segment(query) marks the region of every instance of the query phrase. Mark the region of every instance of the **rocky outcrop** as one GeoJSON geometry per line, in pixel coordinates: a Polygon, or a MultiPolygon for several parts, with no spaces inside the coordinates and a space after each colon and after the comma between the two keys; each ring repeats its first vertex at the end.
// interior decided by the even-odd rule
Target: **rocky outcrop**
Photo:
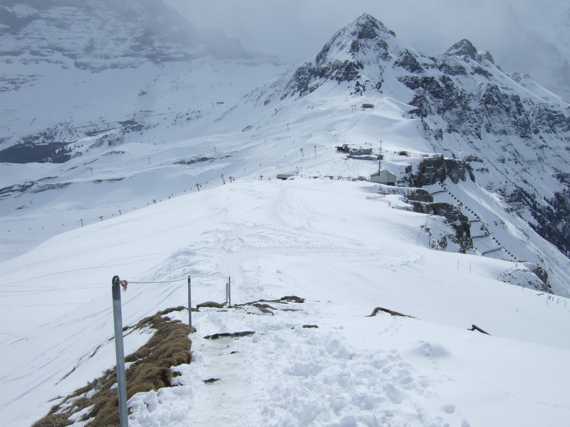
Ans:
{"type": "Polygon", "coordinates": [[[80,155],[85,148],[112,147],[123,143],[126,135],[139,133],[152,127],[152,124],[143,123],[134,119],[128,119],[111,123],[104,121],[79,125],[64,122],[29,135],[17,139],[9,146],[0,151],[0,163],[65,163],[75,156],[80,155]],[[77,143],[85,138],[88,142],[84,143],[77,143]]]}
{"type": "Polygon", "coordinates": [[[507,196],[506,201],[512,206],[524,207],[529,210],[534,220],[530,224],[537,233],[547,240],[554,244],[565,255],[570,256],[570,189],[566,189],[560,192],[556,192],[553,198],[549,199],[539,199],[532,194],[519,187],[507,196]]]}
{"type": "MultiPolygon", "coordinates": [[[[465,253],[473,248],[473,243],[470,230],[471,228],[469,220],[459,209],[452,205],[445,203],[438,203],[420,202],[409,199],[407,200],[413,208],[414,212],[430,215],[437,215],[445,218],[447,223],[456,232],[448,237],[459,246],[462,253],[465,253]]],[[[447,246],[447,241],[438,242],[438,246],[444,250],[447,246]]]]}
{"type": "Polygon", "coordinates": [[[419,165],[417,171],[411,173],[404,179],[411,187],[422,187],[438,183],[442,183],[449,178],[455,185],[459,182],[468,180],[475,181],[473,171],[469,163],[460,160],[445,158],[441,156],[423,159],[419,165]]]}
{"type": "MultiPolygon", "coordinates": [[[[352,94],[364,94],[369,88],[380,92],[383,82],[382,67],[381,63],[393,60],[399,53],[394,45],[395,33],[387,28],[383,23],[370,15],[363,14],[353,22],[335,34],[331,40],[325,44],[313,62],[306,63],[297,69],[285,86],[280,96],[283,99],[294,96],[306,96],[327,82],[346,83],[350,85],[352,94]],[[368,72],[367,68],[374,69],[373,73],[368,72]]],[[[414,68],[412,53],[400,57],[400,64],[405,67],[414,68]]],[[[265,100],[266,105],[271,100],[265,100]]]]}

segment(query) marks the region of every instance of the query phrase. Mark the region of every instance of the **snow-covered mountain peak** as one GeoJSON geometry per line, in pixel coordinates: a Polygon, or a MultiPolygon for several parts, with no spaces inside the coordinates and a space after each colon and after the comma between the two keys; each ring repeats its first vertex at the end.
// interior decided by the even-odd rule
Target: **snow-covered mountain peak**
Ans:
{"type": "Polygon", "coordinates": [[[381,21],[370,15],[365,13],[335,33],[331,39],[327,42],[316,56],[314,61],[306,63],[297,69],[292,78],[278,91],[281,99],[297,95],[303,96],[309,94],[327,82],[348,83],[352,86],[356,84],[355,92],[360,93],[368,87],[380,88],[383,80],[383,70],[394,60],[400,56],[401,50],[394,31],[385,26],[381,21]]]}
{"type": "Polygon", "coordinates": [[[444,56],[456,56],[461,58],[465,60],[468,59],[478,62],[488,61],[494,64],[494,59],[491,53],[487,51],[480,53],[470,40],[466,39],[463,39],[458,42],[454,44],[445,52],[444,56]]]}
{"type": "Polygon", "coordinates": [[[389,29],[379,20],[368,14],[363,14],[335,34],[332,38],[323,48],[317,56],[315,62],[317,66],[324,66],[339,61],[351,61],[361,67],[368,63],[376,61],[378,57],[387,60],[392,56],[395,49],[395,33],[389,29]]]}
{"type": "Polygon", "coordinates": [[[482,63],[482,62],[487,61],[493,64],[495,63],[495,60],[489,51],[479,52],[475,46],[470,40],[466,39],[462,39],[453,45],[445,52],[444,57],[450,57],[455,56],[460,58],[464,60],[470,60],[482,63]]]}
{"type": "Polygon", "coordinates": [[[447,55],[455,55],[463,57],[467,57],[474,60],[477,58],[478,52],[476,48],[472,43],[472,42],[467,39],[463,39],[451,46],[446,52],[447,55]]]}

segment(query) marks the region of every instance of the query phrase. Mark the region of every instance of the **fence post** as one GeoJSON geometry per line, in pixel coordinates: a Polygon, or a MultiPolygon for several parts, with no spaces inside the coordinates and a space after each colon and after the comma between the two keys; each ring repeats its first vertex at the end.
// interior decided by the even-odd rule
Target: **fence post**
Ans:
{"type": "Polygon", "coordinates": [[[191,333],[193,332],[192,317],[192,312],[191,293],[191,277],[189,274],[188,279],[188,320],[190,332],[191,333]]]}
{"type": "Polygon", "coordinates": [[[232,305],[232,278],[230,275],[228,278],[228,307],[231,307],[232,305]]]}
{"type": "Polygon", "coordinates": [[[114,326],[116,357],[116,364],[117,384],[119,400],[119,409],[120,427],[128,427],[127,393],[125,368],[122,319],[120,283],[120,279],[119,276],[114,276],[112,280],[112,292],[113,306],[114,326]]]}

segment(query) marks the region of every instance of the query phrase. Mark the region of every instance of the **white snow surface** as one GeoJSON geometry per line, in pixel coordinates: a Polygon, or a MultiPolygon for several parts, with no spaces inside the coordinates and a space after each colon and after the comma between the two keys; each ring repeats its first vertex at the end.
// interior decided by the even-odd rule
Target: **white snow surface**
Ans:
{"type": "MultiPolygon", "coordinates": [[[[233,303],[295,295],[307,298],[306,304],[288,304],[297,311],[277,311],[274,317],[240,311],[203,311],[194,314],[197,331],[192,337],[194,362],[181,368],[180,387],[135,395],[130,402],[132,426],[195,425],[264,425],[287,426],[316,425],[427,425],[506,425],[529,426],[566,424],[570,401],[563,385],[570,379],[565,366],[570,354],[570,308],[566,299],[503,284],[496,278],[512,264],[502,260],[437,251],[426,248],[420,228],[425,216],[395,208],[369,183],[297,178],[286,182],[245,180],[177,198],[97,224],[61,234],[29,252],[0,265],[2,288],[0,417],[4,425],[28,425],[48,411],[54,397],[71,392],[113,365],[110,277],[115,273],[128,280],[182,280],[168,285],[131,285],[123,296],[125,324],[131,324],[157,310],[186,303],[186,274],[192,274],[194,303],[223,299],[225,277],[231,276],[233,303]],[[219,342],[202,339],[209,333],[254,330],[255,336],[219,342]],[[396,318],[381,314],[373,318],[365,318],[378,305],[416,318],[396,318]],[[489,332],[492,336],[466,331],[473,323],[489,332]],[[201,381],[215,376],[221,380],[208,386],[201,381]],[[303,329],[302,324],[317,324],[319,329],[303,329]]],[[[144,335],[126,342],[130,351],[147,340],[144,335]]]]}

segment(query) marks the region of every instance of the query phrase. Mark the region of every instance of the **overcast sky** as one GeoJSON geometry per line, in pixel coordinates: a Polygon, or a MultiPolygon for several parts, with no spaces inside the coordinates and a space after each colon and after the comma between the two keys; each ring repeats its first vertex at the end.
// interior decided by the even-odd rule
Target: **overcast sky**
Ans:
{"type": "Polygon", "coordinates": [[[332,0],[168,0],[176,3],[197,28],[221,29],[231,36],[239,38],[246,47],[295,60],[301,60],[314,54],[334,32],[365,11],[371,13],[397,32],[401,39],[417,48],[435,53],[445,49],[456,40],[466,37],[471,39],[483,49],[500,48],[512,36],[513,27],[520,21],[524,22],[525,30],[537,26],[549,31],[543,24],[558,14],[566,0],[350,0],[346,1],[332,0]]]}
{"type": "Polygon", "coordinates": [[[292,62],[300,62],[313,57],[327,40],[339,29],[364,12],[374,15],[397,33],[403,43],[428,54],[437,54],[443,52],[452,44],[462,38],[469,38],[481,50],[490,50],[496,58],[498,63],[508,70],[528,72],[545,84],[548,80],[561,78],[570,83],[570,78],[561,71],[564,61],[570,61],[570,5],[568,0],[166,0],[176,5],[198,30],[222,31],[227,35],[239,39],[246,49],[272,54],[292,62]]]}

